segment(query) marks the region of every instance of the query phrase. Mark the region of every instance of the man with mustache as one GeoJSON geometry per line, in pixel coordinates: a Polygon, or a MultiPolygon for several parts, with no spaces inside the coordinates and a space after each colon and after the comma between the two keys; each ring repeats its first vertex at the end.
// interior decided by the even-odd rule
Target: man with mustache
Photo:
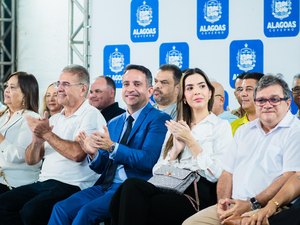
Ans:
{"type": "Polygon", "coordinates": [[[177,97],[179,93],[179,84],[182,74],[181,70],[176,66],[172,64],[165,64],[161,66],[160,67],[154,80],[155,82],[153,94],[154,100],[155,98],[156,103],[154,107],[170,115],[172,119],[175,119],[176,115],[176,107],[177,97]]]}

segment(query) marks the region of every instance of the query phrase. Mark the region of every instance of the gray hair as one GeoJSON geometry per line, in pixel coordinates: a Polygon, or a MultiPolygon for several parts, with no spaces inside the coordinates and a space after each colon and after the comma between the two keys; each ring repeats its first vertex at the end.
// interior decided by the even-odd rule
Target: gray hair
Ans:
{"type": "Polygon", "coordinates": [[[292,87],[294,86],[295,80],[296,80],[300,79],[300,74],[296,74],[293,78],[292,87]]]}
{"type": "Polygon", "coordinates": [[[64,68],[63,68],[62,72],[67,72],[72,73],[77,75],[79,79],[79,81],[85,84],[87,84],[88,87],[90,83],[90,78],[88,70],[84,67],[79,65],[73,64],[71,65],[69,65],[64,68]]]}
{"type": "Polygon", "coordinates": [[[284,98],[288,98],[289,99],[291,98],[290,94],[290,90],[287,83],[279,76],[269,75],[265,75],[259,80],[255,89],[254,90],[254,98],[256,98],[256,96],[257,92],[261,90],[270,86],[277,85],[281,86],[283,91],[284,98]]]}

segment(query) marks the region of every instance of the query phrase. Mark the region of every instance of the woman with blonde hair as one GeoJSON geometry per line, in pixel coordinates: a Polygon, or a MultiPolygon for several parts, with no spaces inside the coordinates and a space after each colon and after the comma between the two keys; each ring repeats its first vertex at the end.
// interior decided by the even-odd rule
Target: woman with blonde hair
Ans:
{"type": "Polygon", "coordinates": [[[57,98],[57,89],[54,84],[55,83],[51,83],[47,88],[47,89],[43,98],[43,103],[42,110],[41,114],[44,115],[45,112],[47,112],[49,117],[61,111],[63,107],[58,103],[57,98]]]}

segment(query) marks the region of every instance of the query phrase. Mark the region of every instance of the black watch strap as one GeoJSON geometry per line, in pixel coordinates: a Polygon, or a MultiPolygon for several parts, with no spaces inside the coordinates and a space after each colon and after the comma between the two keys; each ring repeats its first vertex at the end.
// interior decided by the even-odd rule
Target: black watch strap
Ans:
{"type": "Polygon", "coordinates": [[[251,197],[253,198],[250,198],[251,208],[253,210],[260,209],[261,208],[261,204],[259,203],[255,197],[251,197]]]}
{"type": "Polygon", "coordinates": [[[110,153],[114,151],[116,143],[114,142],[109,148],[108,152],[110,153]]]}

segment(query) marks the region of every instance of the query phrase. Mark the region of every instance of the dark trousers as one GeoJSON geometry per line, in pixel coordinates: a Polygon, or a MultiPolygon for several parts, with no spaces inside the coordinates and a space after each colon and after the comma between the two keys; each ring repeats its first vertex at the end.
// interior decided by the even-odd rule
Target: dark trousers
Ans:
{"type": "MultiPolygon", "coordinates": [[[[186,196],[177,194],[173,192],[166,192],[143,180],[131,178],[127,180],[122,184],[113,197],[110,207],[110,210],[112,218],[112,225],[181,225],[184,220],[196,212],[192,205],[186,196]]],[[[200,205],[201,209],[216,203],[216,185],[209,182],[212,186],[208,188],[208,192],[204,196],[203,189],[199,191],[200,205]]],[[[194,190],[193,185],[184,192],[194,197],[194,190]]]]}
{"type": "Polygon", "coordinates": [[[57,202],[68,197],[81,189],[79,187],[67,184],[54,180],[46,180],[48,181],[33,183],[34,184],[25,185],[4,193],[0,195],[0,225],[46,225],[49,219],[52,209],[53,205],[57,202]]]}
{"type": "Polygon", "coordinates": [[[297,200],[297,201],[290,209],[284,210],[281,212],[269,218],[269,221],[270,225],[300,225],[300,199],[297,200]]]}
{"type": "Polygon", "coordinates": [[[10,190],[6,185],[2,184],[0,184],[0,194],[4,193],[10,190]]]}

